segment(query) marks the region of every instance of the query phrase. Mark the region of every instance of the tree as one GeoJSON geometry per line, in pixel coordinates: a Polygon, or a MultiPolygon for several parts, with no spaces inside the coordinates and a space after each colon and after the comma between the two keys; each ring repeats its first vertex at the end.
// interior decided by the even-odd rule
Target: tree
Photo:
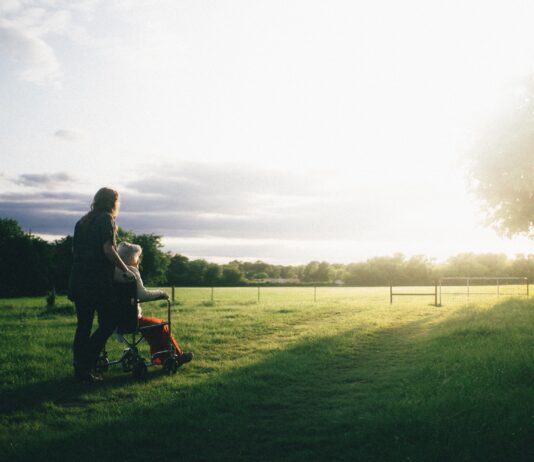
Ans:
{"type": "Polygon", "coordinates": [[[166,275],[167,283],[171,285],[185,285],[189,278],[189,261],[187,257],[177,254],[170,258],[170,262],[167,268],[166,275]]]}
{"type": "Polygon", "coordinates": [[[15,220],[7,219],[0,219],[0,296],[45,295],[51,288],[51,271],[53,259],[53,253],[50,245],[45,241],[28,233],[25,233],[15,220]]]}
{"type": "Polygon", "coordinates": [[[68,288],[68,283],[73,261],[73,237],[69,235],[65,237],[55,241],[52,245],[53,256],[52,261],[52,282],[56,290],[61,293],[65,293],[68,288]]]}
{"type": "Polygon", "coordinates": [[[189,266],[189,282],[194,285],[199,285],[203,283],[206,270],[208,264],[206,260],[200,259],[190,261],[189,266]]]}
{"type": "Polygon", "coordinates": [[[319,265],[315,274],[315,281],[318,282],[330,282],[333,276],[333,271],[331,268],[329,263],[325,261],[322,261],[319,265]]]}
{"type": "Polygon", "coordinates": [[[220,266],[214,263],[208,263],[204,275],[204,283],[212,285],[218,283],[221,276],[221,271],[220,266]]]}
{"type": "Polygon", "coordinates": [[[24,237],[25,233],[16,220],[12,219],[4,218],[0,218],[0,244],[4,244],[3,243],[13,239],[20,238],[24,237]]]}
{"type": "Polygon", "coordinates": [[[129,230],[125,230],[120,227],[118,227],[117,232],[117,244],[118,244],[122,242],[126,242],[133,243],[135,239],[135,235],[133,231],[129,230]]]}
{"type": "Polygon", "coordinates": [[[302,279],[303,281],[308,282],[316,282],[316,274],[319,268],[319,262],[315,261],[312,261],[307,264],[304,268],[302,279]]]}
{"type": "Polygon", "coordinates": [[[296,277],[297,272],[294,266],[280,266],[280,277],[285,279],[294,278],[296,277]]]}
{"type": "Polygon", "coordinates": [[[230,262],[227,266],[223,267],[222,274],[222,282],[228,284],[234,285],[243,282],[243,274],[240,270],[238,266],[234,264],[236,262],[230,262]]]}
{"type": "Polygon", "coordinates": [[[163,246],[161,242],[161,236],[153,234],[143,234],[134,236],[133,243],[140,245],[143,249],[142,259],[140,267],[140,272],[146,285],[158,286],[167,283],[166,276],[167,269],[170,262],[170,255],[162,251],[163,246]]]}
{"type": "Polygon", "coordinates": [[[265,279],[269,278],[269,275],[267,273],[263,272],[259,273],[258,273],[253,276],[254,279],[265,279]]]}
{"type": "Polygon", "coordinates": [[[531,78],[524,87],[526,91],[509,112],[498,120],[491,126],[481,142],[477,143],[471,168],[471,176],[474,181],[475,190],[485,203],[488,214],[488,222],[496,228],[502,235],[511,236],[517,234],[526,234],[534,238],[534,78],[531,78]]]}
{"type": "Polygon", "coordinates": [[[167,271],[171,258],[170,254],[163,252],[163,246],[161,242],[162,236],[152,234],[144,234],[136,235],[132,230],[125,230],[119,227],[117,231],[117,243],[128,242],[140,245],[143,249],[140,267],[140,272],[144,282],[148,285],[162,285],[167,283],[167,271]]]}

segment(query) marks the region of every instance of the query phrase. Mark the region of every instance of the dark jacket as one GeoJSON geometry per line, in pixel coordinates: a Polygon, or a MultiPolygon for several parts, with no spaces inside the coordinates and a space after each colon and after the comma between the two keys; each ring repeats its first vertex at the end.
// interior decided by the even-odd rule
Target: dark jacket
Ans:
{"type": "Polygon", "coordinates": [[[112,288],[114,269],[114,264],[110,262],[104,253],[103,247],[105,242],[110,241],[115,245],[116,241],[116,228],[115,223],[111,215],[107,213],[100,213],[88,220],[79,220],[75,226],[73,241],[73,264],[69,281],[69,300],[78,301],[82,300],[98,302],[109,300],[112,295],[112,288]]]}

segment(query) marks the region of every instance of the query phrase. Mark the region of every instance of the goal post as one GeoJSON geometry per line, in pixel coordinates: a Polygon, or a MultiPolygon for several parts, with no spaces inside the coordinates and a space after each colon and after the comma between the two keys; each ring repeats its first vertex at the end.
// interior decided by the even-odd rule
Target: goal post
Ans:
{"type": "Polygon", "coordinates": [[[468,277],[451,276],[441,278],[439,281],[438,295],[439,303],[441,305],[442,295],[464,296],[468,298],[479,295],[512,296],[522,296],[529,297],[529,281],[527,277],[512,277],[508,276],[496,277],[468,277]]]}

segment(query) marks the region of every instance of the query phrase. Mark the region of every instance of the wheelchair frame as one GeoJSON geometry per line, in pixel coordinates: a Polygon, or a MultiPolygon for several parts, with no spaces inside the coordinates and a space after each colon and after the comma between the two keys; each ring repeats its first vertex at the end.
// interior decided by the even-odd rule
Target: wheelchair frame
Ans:
{"type": "Polygon", "coordinates": [[[104,351],[98,360],[95,369],[99,372],[107,372],[110,366],[122,365],[123,372],[131,372],[135,379],[146,380],[148,367],[155,366],[153,360],[159,356],[168,355],[163,364],[163,371],[169,375],[175,374],[179,366],[178,357],[171,339],[172,332],[171,311],[171,302],[167,298],[167,320],[161,323],[143,327],[139,327],[139,321],[137,308],[139,301],[136,294],[136,283],[117,283],[115,286],[117,290],[117,301],[120,305],[122,320],[117,330],[128,346],[124,349],[120,358],[115,360],[110,360],[104,346],[104,351]],[[150,361],[146,361],[141,355],[138,348],[139,343],[144,340],[143,332],[155,328],[162,328],[167,324],[169,331],[167,349],[156,352],[150,355],[150,361]],[[131,333],[131,341],[126,337],[131,333]],[[121,295],[126,299],[119,300],[121,295]],[[135,315],[135,321],[132,320],[135,315]]]}

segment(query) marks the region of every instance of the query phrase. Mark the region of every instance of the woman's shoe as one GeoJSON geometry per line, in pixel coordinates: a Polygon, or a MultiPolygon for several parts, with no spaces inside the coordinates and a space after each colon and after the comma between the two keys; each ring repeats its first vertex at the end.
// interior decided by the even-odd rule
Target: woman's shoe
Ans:
{"type": "Polygon", "coordinates": [[[101,382],[102,378],[98,376],[94,375],[89,371],[85,369],[75,369],[75,378],[77,382],[82,383],[94,383],[101,382]]]}

